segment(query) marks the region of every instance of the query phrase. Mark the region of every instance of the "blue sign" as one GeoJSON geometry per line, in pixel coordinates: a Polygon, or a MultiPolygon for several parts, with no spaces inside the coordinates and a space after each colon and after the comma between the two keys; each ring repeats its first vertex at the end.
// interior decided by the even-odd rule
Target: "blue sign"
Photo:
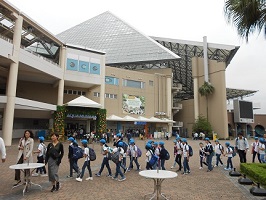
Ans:
{"type": "Polygon", "coordinates": [[[78,60],[68,58],[67,61],[67,70],[77,71],[78,69],[78,60]]]}
{"type": "Polygon", "coordinates": [[[135,125],[146,125],[146,122],[134,122],[135,125]]]}
{"type": "Polygon", "coordinates": [[[84,72],[89,73],[89,62],[81,61],[79,61],[79,70],[80,72],[84,72]]]}
{"type": "Polygon", "coordinates": [[[92,74],[96,74],[100,75],[100,64],[94,63],[90,63],[90,73],[92,74]]]}

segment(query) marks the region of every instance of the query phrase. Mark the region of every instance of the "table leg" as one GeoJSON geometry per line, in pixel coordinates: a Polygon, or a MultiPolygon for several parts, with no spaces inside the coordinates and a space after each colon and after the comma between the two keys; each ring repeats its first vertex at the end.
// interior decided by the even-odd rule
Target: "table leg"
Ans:
{"type": "Polygon", "coordinates": [[[150,200],[154,198],[156,194],[156,186],[157,182],[156,184],[156,179],[153,179],[154,183],[154,189],[153,193],[149,193],[145,195],[144,196],[144,200],[146,199],[146,196],[152,195],[152,198],[151,196],[150,200]]]}

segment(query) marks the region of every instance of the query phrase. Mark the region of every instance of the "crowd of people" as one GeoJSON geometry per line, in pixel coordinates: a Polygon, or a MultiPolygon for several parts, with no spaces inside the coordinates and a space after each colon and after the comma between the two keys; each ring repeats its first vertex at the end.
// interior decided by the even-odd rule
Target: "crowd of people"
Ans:
{"type": "MultiPolygon", "coordinates": [[[[33,154],[37,154],[37,162],[46,164],[48,168],[47,172],[45,166],[38,168],[36,172],[31,176],[47,176],[52,185],[51,193],[60,189],[60,185],[58,173],[60,164],[64,155],[64,149],[63,145],[59,140],[59,136],[56,132],[51,134],[51,142],[46,146],[44,142],[45,137],[39,137],[39,143],[34,151],[34,144],[33,133],[29,130],[25,130],[23,137],[19,140],[18,149],[17,164],[33,162],[33,154]]],[[[100,177],[105,167],[108,172],[107,176],[115,180],[122,181],[126,180],[125,174],[131,171],[135,164],[136,171],[140,171],[141,167],[139,163],[139,158],[142,154],[141,149],[136,145],[134,137],[130,137],[126,142],[122,133],[116,133],[113,138],[113,145],[108,145],[107,139],[103,134],[99,142],[101,149],[102,161],[100,169],[94,176],[100,177]],[[116,164],[115,173],[112,172],[109,162],[112,161],[116,164]],[[129,163],[126,162],[129,157],[129,163]]],[[[224,170],[232,170],[234,166],[232,160],[237,154],[241,163],[247,162],[246,155],[249,149],[248,141],[241,132],[234,141],[234,143],[226,142],[224,147],[217,139],[213,145],[208,136],[199,142],[198,158],[199,160],[199,169],[202,170],[205,164],[208,173],[212,171],[214,167],[224,166],[221,156],[227,157],[227,161],[224,170]],[[216,161],[214,166],[212,160],[216,156],[216,161]]],[[[69,173],[68,178],[73,177],[73,170],[77,173],[76,181],[82,182],[87,167],[90,176],[84,180],[93,180],[91,165],[91,161],[96,160],[96,155],[93,149],[89,147],[87,139],[81,139],[82,148],[78,146],[77,140],[73,137],[69,137],[68,155],[69,165],[69,173]],[[84,160],[81,170],[78,165],[78,159],[83,158],[84,160]],[[81,149],[81,156],[77,158],[78,149],[81,149]]],[[[145,146],[145,151],[146,170],[165,170],[165,162],[170,160],[170,154],[166,148],[164,141],[148,140],[145,146]]],[[[186,175],[191,173],[189,161],[193,155],[193,150],[186,138],[182,138],[178,135],[173,142],[173,164],[171,170],[178,165],[177,172],[181,172],[186,175]]],[[[255,162],[256,156],[259,163],[266,163],[265,156],[266,133],[263,138],[254,137],[254,142],[251,143],[252,162],[255,162]]],[[[0,137],[0,149],[2,156],[2,162],[6,161],[6,151],[3,139],[0,137]]],[[[15,186],[21,183],[21,177],[20,170],[15,170],[15,186]]],[[[30,171],[25,169],[24,176],[29,176],[30,171]]]]}

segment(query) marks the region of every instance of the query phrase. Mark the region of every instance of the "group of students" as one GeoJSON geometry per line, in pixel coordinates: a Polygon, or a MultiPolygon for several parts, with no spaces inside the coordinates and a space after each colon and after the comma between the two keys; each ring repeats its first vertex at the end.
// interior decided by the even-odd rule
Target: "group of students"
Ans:
{"type": "MultiPolygon", "coordinates": [[[[98,141],[101,147],[101,153],[103,157],[102,163],[99,171],[95,175],[98,177],[100,177],[105,167],[107,168],[108,172],[107,178],[108,176],[115,180],[122,181],[126,180],[125,173],[130,171],[133,167],[133,161],[138,169],[135,170],[140,171],[140,165],[138,159],[141,155],[140,149],[136,146],[135,141],[133,138],[129,140],[129,143],[124,142],[122,135],[119,133],[114,136],[114,142],[113,147],[108,146],[106,139],[103,138],[98,141]],[[111,159],[116,165],[116,171],[113,177],[109,162],[111,159]],[[128,155],[130,158],[130,162],[129,167],[126,167],[126,159],[128,155]],[[120,179],[117,178],[120,174],[120,179]],[[123,171],[122,174],[121,167],[123,171]]],[[[73,157],[74,153],[73,152],[74,146],[78,145],[74,138],[70,137],[68,140],[70,144],[69,145],[69,150],[68,157],[70,165],[70,174],[66,177],[73,177],[73,169],[77,174],[76,181],[82,182],[82,178],[83,178],[86,166],[89,172],[89,177],[85,180],[93,180],[90,164],[90,148],[86,145],[88,144],[87,140],[82,140],[81,142],[84,148],[84,155],[85,159],[81,173],[77,163],[78,159],[73,157]]]]}

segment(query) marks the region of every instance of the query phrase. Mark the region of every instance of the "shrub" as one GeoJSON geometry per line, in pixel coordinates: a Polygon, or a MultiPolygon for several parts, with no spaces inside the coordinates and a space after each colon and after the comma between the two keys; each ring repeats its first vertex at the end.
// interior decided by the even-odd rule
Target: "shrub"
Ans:
{"type": "Polygon", "coordinates": [[[266,186],[266,166],[265,164],[257,163],[241,163],[240,165],[240,169],[242,173],[247,175],[248,176],[254,181],[258,183],[261,183],[261,185],[266,186]]]}

